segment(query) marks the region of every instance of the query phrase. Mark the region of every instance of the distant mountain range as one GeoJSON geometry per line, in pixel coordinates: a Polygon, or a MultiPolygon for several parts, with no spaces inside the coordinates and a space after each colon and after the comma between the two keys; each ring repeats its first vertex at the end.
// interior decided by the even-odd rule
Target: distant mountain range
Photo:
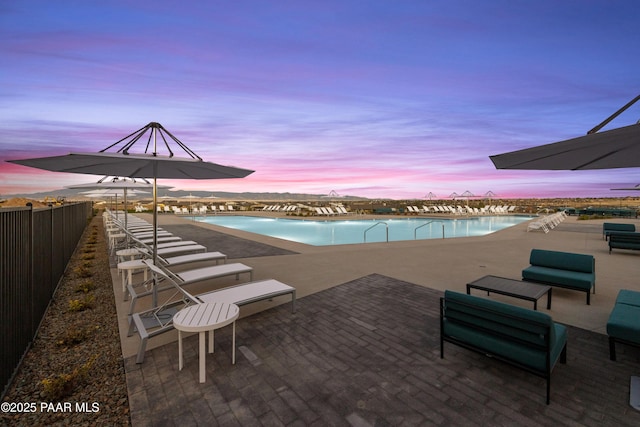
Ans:
{"type": "MultiPolygon", "coordinates": [[[[296,193],[259,193],[245,192],[241,193],[227,192],[195,191],[169,191],[161,188],[158,192],[158,197],[165,199],[169,197],[176,199],[187,196],[193,196],[204,199],[211,198],[218,198],[222,200],[245,200],[268,201],[291,201],[332,200],[343,200],[347,201],[368,200],[368,198],[353,196],[344,196],[296,193]]],[[[48,191],[32,193],[6,194],[0,195],[0,199],[6,199],[22,197],[37,200],[44,199],[45,197],[81,198],[87,198],[82,192],[89,191],[86,189],[60,189],[48,191]]],[[[148,195],[144,195],[128,196],[132,199],[147,200],[152,199],[151,190],[148,195]]]]}

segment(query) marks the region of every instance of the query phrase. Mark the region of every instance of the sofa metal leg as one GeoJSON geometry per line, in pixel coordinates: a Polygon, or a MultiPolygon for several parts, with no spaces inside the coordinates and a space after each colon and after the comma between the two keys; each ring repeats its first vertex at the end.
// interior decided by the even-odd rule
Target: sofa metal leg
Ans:
{"type": "Polygon", "coordinates": [[[616,355],[615,342],[615,338],[614,338],[610,336],[609,339],[610,361],[616,361],[616,355]]]}

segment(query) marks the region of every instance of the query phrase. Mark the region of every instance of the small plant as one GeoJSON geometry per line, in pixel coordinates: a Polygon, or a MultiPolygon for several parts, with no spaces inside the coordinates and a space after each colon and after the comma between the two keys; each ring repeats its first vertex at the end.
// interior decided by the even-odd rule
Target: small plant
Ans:
{"type": "Polygon", "coordinates": [[[72,393],[74,386],[74,377],[70,374],[59,374],[50,378],[46,378],[41,381],[44,390],[43,391],[45,398],[52,400],[59,400],[66,396],[70,395],[72,393]]]}
{"type": "Polygon", "coordinates": [[[82,328],[72,327],[66,330],[66,331],[56,342],[57,345],[67,347],[75,345],[80,343],[86,340],[91,334],[95,330],[99,327],[89,328],[82,328]]]}
{"type": "Polygon", "coordinates": [[[77,312],[84,311],[88,309],[92,309],[94,307],[94,303],[95,297],[92,295],[88,295],[83,298],[79,299],[73,299],[69,300],[69,304],[68,308],[70,312],[77,312]]]}
{"type": "Polygon", "coordinates": [[[71,395],[75,387],[87,379],[89,372],[93,365],[97,357],[98,356],[93,356],[92,358],[69,374],[59,374],[52,377],[43,379],[41,383],[43,387],[43,394],[45,398],[54,401],[58,401],[65,397],[71,395]]]}
{"type": "Polygon", "coordinates": [[[89,267],[90,263],[88,267],[85,262],[83,264],[79,266],[74,269],[74,273],[80,278],[87,278],[92,276],[93,274],[89,267]]]}
{"type": "Polygon", "coordinates": [[[75,290],[77,293],[81,292],[86,294],[87,293],[95,289],[96,287],[95,283],[91,280],[86,280],[81,283],[77,284],[75,290]]]}

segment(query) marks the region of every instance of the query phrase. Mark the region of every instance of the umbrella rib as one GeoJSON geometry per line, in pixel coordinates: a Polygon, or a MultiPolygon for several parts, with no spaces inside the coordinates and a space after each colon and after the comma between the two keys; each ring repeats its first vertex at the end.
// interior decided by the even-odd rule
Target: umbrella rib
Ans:
{"type": "Polygon", "coordinates": [[[149,125],[146,125],[132,133],[125,137],[110,145],[102,150],[100,150],[100,152],[104,152],[109,149],[117,145],[121,142],[126,140],[144,129],[149,125]]]}
{"type": "Polygon", "coordinates": [[[164,128],[162,128],[167,134],[171,138],[192,157],[197,159],[199,160],[203,160],[199,156],[170,132],[164,128]]]}
{"type": "Polygon", "coordinates": [[[163,129],[162,127],[158,130],[160,131],[160,135],[166,147],[169,152],[169,156],[172,157],[173,157],[174,154],[169,145],[167,141],[163,132],[164,127],[163,129]]]}
{"type": "Polygon", "coordinates": [[[572,168],[572,170],[578,170],[586,167],[587,166],[618,153],[624,150],[616,150],[598,157],[593,159],[590,161],[580,165],[575,168],[572,168]]]}

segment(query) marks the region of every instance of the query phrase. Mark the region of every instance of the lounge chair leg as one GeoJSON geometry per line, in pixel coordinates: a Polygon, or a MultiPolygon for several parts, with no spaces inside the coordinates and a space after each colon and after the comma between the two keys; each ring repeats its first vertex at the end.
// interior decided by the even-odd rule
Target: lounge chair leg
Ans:
{"type": "Polygon", "coordinates": [[[292,294],[292,313],[295,313],[296,311],[295,303],[296,297],[295,291],[293,291],[292,294]]]}
{"type": "Polygon", "coordinates": [[[147,339],[148,338],[142,338],[140,344],[138,353],[136,361],[137,365],[143,363],[146,349],[147,339]]]}

